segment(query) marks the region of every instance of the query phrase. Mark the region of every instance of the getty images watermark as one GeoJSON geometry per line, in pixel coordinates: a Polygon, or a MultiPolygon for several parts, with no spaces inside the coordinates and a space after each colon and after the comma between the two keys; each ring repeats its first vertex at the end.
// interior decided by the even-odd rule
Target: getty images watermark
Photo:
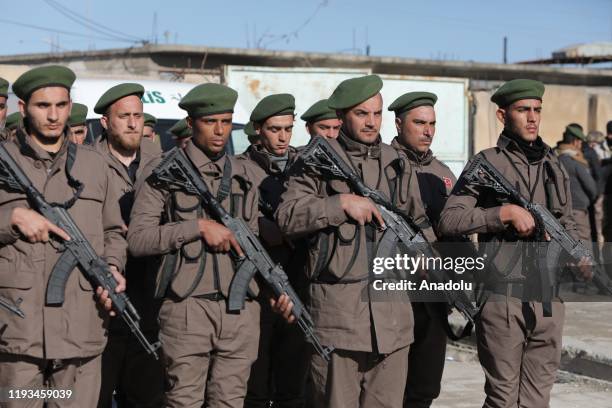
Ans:
{"type": "Polygon", "coordinates": [[[454,290],[473,291],[473,279],[461,279],[453,280],[453,274],[462,276],[466,273],[477,273],[485,269],[485,257],[481,256],[475,257],[442,257],[438,256],[428,257],[423,255],[417,256],[411,256],[407,254],[398,254],[394,257],[377,257],[373,259],[372,271],[375,277],[371,284],[372,288],[377,291],[449,291],[454,290]],[[434,273],[444,275],[446,279],[439,281],[423,278],[434,273]]]}

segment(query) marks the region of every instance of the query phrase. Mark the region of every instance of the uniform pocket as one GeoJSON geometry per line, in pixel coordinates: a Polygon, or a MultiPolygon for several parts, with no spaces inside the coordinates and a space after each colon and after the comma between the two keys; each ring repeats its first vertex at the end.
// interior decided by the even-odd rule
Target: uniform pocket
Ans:
{"type": "Polygon", "coordinates": [[[0,287],[6,288],[27,289],[32,288],[35,274],[35,268],[26,261],[21,261],[13,247],[9,246],[0,249],[0,287]]]}
{"type": "Polygon", "coordinates": [[[175,193],[174,197],[175,221],[193,220],[198,218],[198,214],[201,204],[200,200],[197,196],[189,195],[180,191],[175,193]]]}

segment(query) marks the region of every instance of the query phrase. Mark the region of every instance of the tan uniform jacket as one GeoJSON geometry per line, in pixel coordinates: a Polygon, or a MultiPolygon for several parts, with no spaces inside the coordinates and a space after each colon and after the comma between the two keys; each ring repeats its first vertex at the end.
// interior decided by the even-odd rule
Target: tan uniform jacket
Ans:
{"type": "Polygon", "coordinates": [[[403,152],[413,166],[417,177],[421,196],[426,213],[435,230],[442,210],[446,201],[450,195],[456,182],[456,178],[448,166],[433,156],[433,152],[429,149],[424,155],[420,155],[400,143],[397,137],[392,141],[391,146],[403,152]]]}
{"type": "MultiPolygon", "coordinates": [[[[102,352],[106,342],[105,331],[106,313],[98,308],[91,285],[79,270],[75,269],[69,277],[65,291],[65,301],[61,307],[45,306],[45,296],[48,278],[60,254],[50,243],[30,244],[24,240],[11,228],[10,221],[12,210],[17,207],[28,207],[24,194],[13,192],[2,187],[0,191],[0,295],[13,300],[23,298],[22,308],[26,316],[25,320],[11,315],[3,315],[1,319],[7,329],[0,331],[0,352],[28,355],[39,358],[56,359],[93,356],[102,352]]],[[[115,265],[122,271],[125,262],[127,246],[121,231],[121,218],[117,199],[110,184],[112,178],[104,159],[89,146],[77,146],[75,161],[70,173],[85,186],[79,198],[68,211],[98,254],[104,256],[108,263],[115,265]]],[[[5,145],[15,160],[48,202],[63,203],[73,197],[74,191],[69,185],[65,170],[66,165],[68,140],[54,159],[26,136],[23,129],[19,129],[19,137],[5,145]]]]}
{"type": "MultiPolygon", "coordinates": [[[[135,256],[163,255],[175,251],[179,251],[180,256],[176,266],[174,278],[171,284],[172,294],[179,297],[203,295],[220,292],[226,296],[234,273],[233,263],[229,254],[216,254],[208,251],[199,231],[198,218],[210,218],[197,197],[181,191],[170,192],[153,187],[146,179],[151,172],[159,163],[161,159],[156,157],[147,165],[143,175],[137,182],[135,202],[132,210],[128,232],[128,241],[131,254],[135,256]]],[[[190,140],[184,150],[189,159],[195,164],[211,192],[216,196],[221,182],[226,161],[231,162],[231,194],[223,200],[222,205],[232,216],[242,218],[257,235],[258,207],[259,194],[245,165],[234,157],[225,155],[213,162],[190,140]]],[[[253,280],[250,288],[257,294],[257,288],[253,280]]]]}
{"type": "MultiPolygon", "coordinates": [[[[491,242],[487,250],[487,256],[491,263],[492,269],[485,268],[488,274],[484,279],[491,282],[508,282],[527,283],[537,300],[540,284],[537,274],[524,275],[525,268],[533,269],[532,265],[537,257],[531,256],[524,260],[521,251],[521,242],[505,227],[500,218],[500,206],[510,203],[508,199],[493,191],[464,183],[460,180],[447,201],[440,218],[438,228],[442,235],[456,235],[478,233],[478,242],[491,242]]],[[[544,158],[530,165],[521,149],[510,139],[502,134],[498,140],[497,146],[480,152],[507,180],[518,188],[522,195],[533,202],[547,206],[547,198],[545,180],[554,181],[550,186],[551,213],[557,217],[570,234],[576,238],[575,224],[571,216],[571,198],[568,175],[548,145],[544,158]],[[552,177],[547,176],[543,162],[549,163],[553,173],[552,177]]]]}
{"type": "MultiPolygon", "coordinates": [[[[350,185],[338,179],[329,180],[312,171],[300,170],[298,165],[291,173],[277,213],[277,220],[282,231],[291,238],[305,236],[310,240],[306,273],[311,282],[309,294],[309,308],[315,322],[315,331],[323,343],[341,349],[371,352],[389,353],[411,344],[413,320],[411,307],[405,292],[394,293],[395,299],[371,301],[368,282],[372,275],[371,263],[375,253],[375,247],[382,234],[371,226],[361,227],[349,219],[341,207],[339,193],[351,193],[350,185]]],[[[379,141],[370,146],[353,141],[341,132],[337,140],[328,140],[333,148],[360,173],[366,185],[377,189],[390,198],[393,187],[396,205],[411,214],[419,224],[426,220],[415,175],[407,160],[391,147],[379,141]]],[[[433,233],[429,228],[429,238],[434,240],[433,233]]]]}

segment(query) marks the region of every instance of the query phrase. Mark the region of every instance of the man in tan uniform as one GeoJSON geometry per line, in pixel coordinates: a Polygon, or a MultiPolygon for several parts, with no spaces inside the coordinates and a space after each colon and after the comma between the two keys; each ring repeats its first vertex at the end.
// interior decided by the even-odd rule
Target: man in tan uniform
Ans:
{"type": "Polygon", "coordinates": [[[9,82],[4,79],[0,77],[0,141],[8,139],[8,134],[5,129],[6,120],[7,116],[8,104],[7,105],[8,97],[8,90],[9,82]]]}
{"type": "Polygon", "coordinates": [[[68,122],[69,128],[70,129],[69,136],[69,140],[74,143],[83,145],[85,143],[88,131],[86,119],[88,110],[87,106],[79,103],[73,102],[71,111],[68,122]]]}
{"type": "MultiPolygon", "coordinates": [[[[242,407],[247,389],[247,382],[251,365],[257,357],[260,307],[256,301],[248,299],[241,313],[228,313],[226,302],[229,286],[234,274],[233,262],[229,253],[230,249],[241,255],[241,250],[230,230],[210,217],[208,210],[203,207],[198,197],[182,191],[169,191],[156,187],[144,179],[159,163],[160,159],[154,159],[138,182],[128,233],[129,251],[135,256],[166,255],[165,265],[171,265],[170,259],[174,257],[175,265],[170,272],[171,281],[168,285],[159,315],[160,331],[168,382],[166,397],[168,407],[201,407],[205,401],[208,407],[242,407]]],[[[246,221],[253,230],[257,232],[259,194],[245,163],[225,154],[225,146],[230,136],[232,127],[232,115],[237,96],[234,90],[222,85],[209,83],[195,87],[181,101],[179,106],[188,112],[187,122],[194,135],[183,150],[197,168],[211,191],[229,213],[246,221]]],[[[253,281],[250,288],[255,296],[258,290],[253,281]]]]}
{"type": "Polygon", "coordinates": [[[260,143],[259,142],[259,136],[257,132],[254,127],[254,125],[252,121],[248,121],[243,130],[244,132],[247,136],[248,140],[251,145],[260,143]]]}
{"type": "MultiPolygon", "coordinates": [[[[151,140],[143,137],[144,119],[142,97],[144,89],[141,85],[132,83],[123,83],[110,88],[99,99],[93,111],[101,115],[100,121],[104,131],[96,141],[95,148],[104,157],[113,177],[112,186],[118,198],[126,233],[134,197],[134,184],[142,176],[145,165],[162,152],[151,140]]],[[[112,407],[113,390],[118,407],[159,407],[163,406],[164,386],[164,375],[161,363],[143,349],[123,321],[111,321],[109,329],[109,339],[102,357],[102,383],[98,408],[112,407]]],[[[140,326],[148,340],[153,343],[157,340],[158,334],[157,314],[159,309],[159,302],[153,299],[155,278],[148,268],[152,265],[149,259],[128,257],[124,273],[128,282],[127,293],[141,316],[140,326]]]]}
{"type": "Polygon", "coordinates": [[[591,246],[591,227],[589,219],[589,207],[594,203],[598,196],[598,188],[595,180],[589,171],[589,164],[583,153],[582,146],[586,141],[586,137],[581,129],[572,125],[568,125],[564,131],[563,138],[557,145],[555,151],[559,157],[559,160],[564,167],[569,177],[571,195],[572,197],[572,217],[576,226],[577,234],[582,241],[591,246]]]}
{"type": "Polygon", "coordinates": [[[144,119],[143,138],[148,139],[156,145],[161,149],[161,142],[159,134],[156,132],[155,127],[157,124],[157,118],[150,114],[144,112],[144,119]]]}
{"type": "MultiPolygon", "coordinates": [[[[303,277],[299,272],[304,262],[304,253],[285,241],[273,217],[279,202],[287,172],[297,157],[297,150],[289,144],[292,136],[295,114],[295,100],[291,94],[276,94],[267,96],[260,101],[253,110],[250,119],[260,143],[252,144],[238,159],[247,162],[254,182],[259,188],[262,215],[259,220],[259,232],[263,242],[275,262],[280,263],[288,274],[293,288],[302,296],[305,284],[303,277]]],[[[257,360],[252,366],[244,408],[268,407],[271,403],[278,408],[304,407],[304,391],[309,358],[308,349],[302,333],[297,325],[289,325],[265,303],[261,312],[259,352],[257,360]]]]}
{"type": "MultiPolygon", "coordinates": [[[[406,381],[409,347],[413,339],[413,322],[411,306],[405,291],[375,293],[370,284],[373,259],[382,234],[378,227],[384,225],[380,213],[371,200],[352,193],[350,186],[344,181],[324,177],[313,169],[296,167],[291,173],[277,213],[277,220],[281,229],[289,238],[306,237],[310,240],[306,273],[310,281],[308,305],[315,324],[315,331],[323,345],[335,347],[329,363],[317,354],[313,354],[311,364],[314,407],[401,407],[406,381]]],[[[337,140],[328,140],[333,149],[360,174],[365,184],[394,199],[397,205],[415,218],[417,224],[424,226],[427,220],[421,204],[417,181],[409,164],[390,146],[383,143],[379,134],[382,118],[382,80],[375,75],[346,80],[338,86],[329,100],[329,107],[338,110],[343,125],[337,140]]]]}
{"type": "Polygon", "coordinates": [[[7,114],[8,106],[7,101],[8,103],[8,90],[9,82],[3,78],[0,77],[0,129],[4,128],[4,126],[7,114]]]}
{"type": "MultiPolygon", "coordinates": [[[[29,208],[24,194],[2,187],[0,191],[0,296],[15,301],[21,297],[25,320],[15,316],[3,316],[4,327],[0,332],[0,387],[4,389],[41,389],[45,387],[72,391],[72,399],[51,401],[49,406],[76,407],[93,407],[97,402],[100,384],[100,362],[105,343],[106,314],[95,301],[91,284],[78,268],[72,271],[65,288],[65,300],[61,306],[46,306],[45,294],[49,277],[60,255],[56,244],[49,241],[54,234],[68,240],[66,233],[29,208]]],[[[117,197],[112,194],[110,172],[103,158],[93,149],[68,143],[66,125],[71,108],[70,88],[75,79],[74,72],[62,66],[46,66],[32,69],[18,78],[12,87],[19,98],[19,108],[24,117],[24,127],[19,127],[15,140],[5,143],[7,150],[48,202],[64,206],[93,247],[111,266],[111,271],[118,283],[117,292],[125,290],[125,279],[121,276],[126,256],[126,244],[121,232],[121,220],[117,197]]],[[[0,402],[1,407],[23,406],[23,400],[11,402],[0,402]]],[[[27,400],[27,406],[42,407],[44,400],[27,400]]],[[[105,304],[107,310],[111,307],[109,299],[105,304]]]]}
{"type": "Polygon", "coordinates": [[[312,105],[300,118],[306,122],[306,129],[311,137],[317,136],[322,136],[326,138],[333,139],[337,138],[342,124],[341,120],[337,117],[337,112],[328,106],[328,99],[323,99],[312,105]]]}
{"type": "Polygon", "coordinates": [[[22,120],[21,113],[18,111],[7,115],[5,125],[4,132],[0,132],[0,142],[5,140],[9,140],[15,137],[17,127],[21,126],[22,120]]]}
{"type": "Polygon", "coordinates": [[[172,126],[169,130],[172,133],[174,141],[177,147],[184,148],[192,137],[192,129],[188,125],[186,119],[181,119],[172,126]]]}
{"type": "MultiPolygon", "coordinates": [[[[448,167],[434,156],[430,147],[435,134],[436,116],[434,108],[437,98],[435,94],[427,92],[409,92],[397,98],[387,109],[395,112],[398,135],[390,145],[404,153],[415,170],[426,214],[434,226],[434,231],[443,207],[455,184],[456,178],[448,167]]],[[[444,367],[447,335],[443,323],[447,318],[448,311],[446,303],[412,302],[415,323],[414,334],[415,339],[410,348],[408,375],[404,404],[405,408],[420,408],[429,407],[434,399],[440,394],[442,376],[444,367]]]]}
{"type": "MultiPolygon", "coordinates": [[[[485,288],[480,317],[477,323],[478,355],[486,377],[484,407],[548,407],[551,390],[560,361],[564,306],[556,296],[552,304],[552,316],[546,316],[542,301],[542,287],[537,267],[538,255],[530,238],[535,234],[535,221],[528,211],[519,206],[509,203],[506,198],[460,179],[443,210],[438,228],[441,235],[479,234],[479,241],[488,243],[485,248],[488,261],[482,277],[485,288]]],[[[495,146],[477,154],[483,156],[529,200],[546,206],[576,239],[575,226],[571,216],[571,197],[568,176],[552,151],[538,135],[544,85],[538,81],[519,79],[507,82],[494,93],[491,100],[498,105],[497,117],[505,126],[495,146]]],[[[588,276],[588,268],[580,268],[583,275],[588,276]]]]}

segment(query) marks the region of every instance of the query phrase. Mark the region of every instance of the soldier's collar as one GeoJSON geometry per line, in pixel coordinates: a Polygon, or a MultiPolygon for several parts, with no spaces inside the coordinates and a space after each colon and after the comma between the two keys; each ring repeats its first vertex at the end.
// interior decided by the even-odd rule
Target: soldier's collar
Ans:
{"type": "Polygon", "coordinates": [[[60,156],[66,151],[69,141],[67,136],[67,130],[65,127],[63,134],[64,139],[62,145],[55,156],[53,157],[45,150],[32,140],[32,138],[26,131],[25,127],[18,127],[16,134],[15,141],[18,145],[21,153],[34,159],[53,161],[60,156]]]}
{"type": "Polygon", "coordinates": [[[194,165],[200,169],[207,167],[212,164],[212,165],[216,166],[219,172],[222,172],[226,157],[225,151],[222,151],[218,156],[214,157],[210,157],[191,140],[190,140],[185,147],[184,150],[187,155],[190,159],[194,165]]]}
{"type": "Polygon", "coordinates": [[[380,135],[377,136],[377,140],[373,143],[369,145],[364,144],[353,139],[344,133],[341,128],[339,135],[337,139],[338,142],[343,148],[348,155],[356,157],[364,157],[368,156],[372,158],[379,158],[381,150],[381,139],[380,135]]]}
{"type": "MultiPolygon", "coordinates": [[[[274,174],[282,172],[271,157],[272,154],[268,152],[263,145],[259,144],[255,145],[250,145],[246,152],[249,158],[250,158],[269,174],[274,174]]],[[[287,166],[284,168],[288,168],[294,159],[297,153],[296,149],[294,147],[290,146],[287,152],[287,166]]]]}
{"type": "Polygon", "coordinates": [[[537,152],[538,148],[531,149],[531,151],[526,151],[514,140],[503,132],[502,132],[497,142],[498,148],[510,151],[521,160],[526,163],[535,163],[539,162],[549,155],[552,151],[550,147],[538,136],[538,138],[542,145],[541,150],[537,152]]]}
{"type": "Polygon", "coordinates": [[[427,165],[431,163],[434,157],[431,148],[425,154],[421,154],[415,151],[411,147],[407,146],[400,142],[398,137],[396,136],[391,143],[391,146],[395,148],[400,150],[405,153],[409,161],[416,164],[427,165]]]}

